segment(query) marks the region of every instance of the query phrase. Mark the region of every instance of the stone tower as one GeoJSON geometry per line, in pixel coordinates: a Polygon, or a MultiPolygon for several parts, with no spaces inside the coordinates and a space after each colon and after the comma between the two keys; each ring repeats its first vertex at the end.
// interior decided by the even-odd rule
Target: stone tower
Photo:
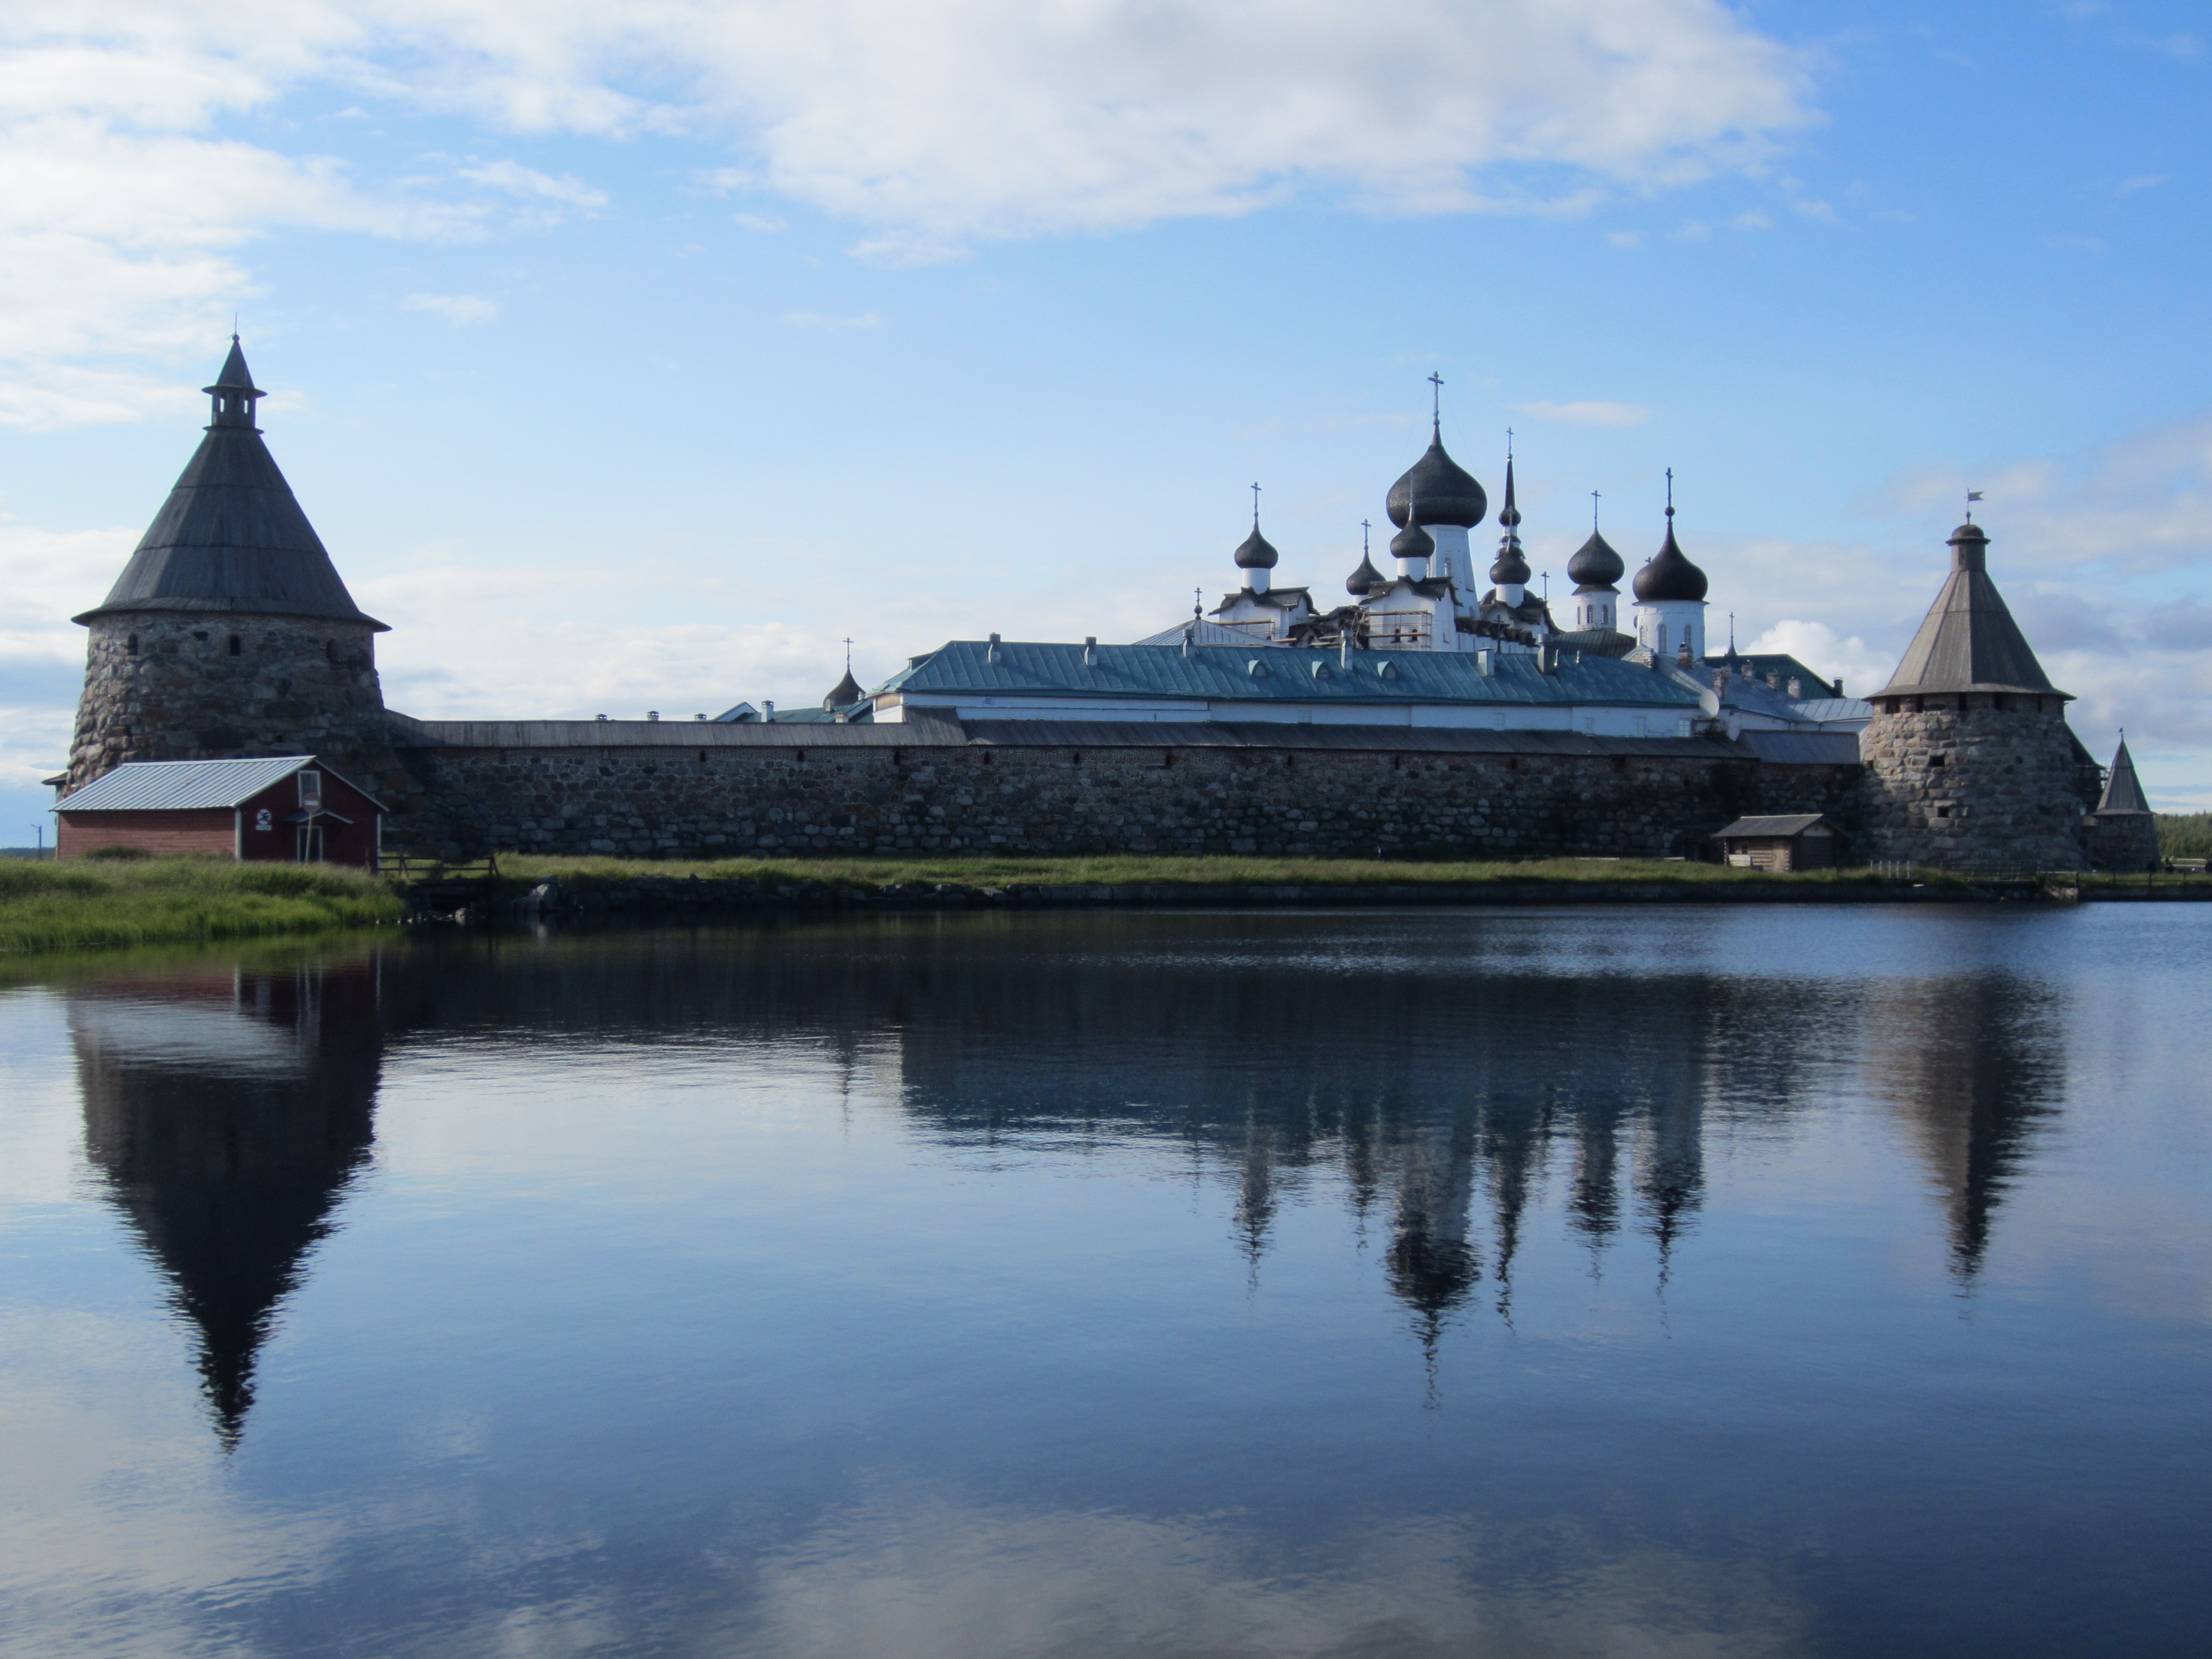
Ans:
{"type": "Polygon", "coordinates": [[[90,629],[88,664],[64,795],[124,763],[316,753],[369,791],[389,797],[407,793],[409,783],[390,744],[374,655],[374,635],[386,627],[359,611],[255,427],[255,388],[236,337],[210,394],[213,415],[205,436],[104,602],[73,619],[90,629]]]}
{"type": "Polygon", "coordinates": [[[2154,814],[2142,787],[2123,736],[2114,757],[2102,794],[2084,825],[2086,848],[2094,868],[2136,873],[2158,869],[2163,860],[2154,814]]]}
{"type": "Polygon", "coordinates": [[[1969,520],[1949,538],[1954,568],[1889,684],[1871,699],[1876,712],[1862,734],[1867,856],[1965,868],[2075,869],[2083,862],[2077,746],[2064,718],[2069,695],[2052,687],[1986,571],[1987,536],[1969,520]]]}

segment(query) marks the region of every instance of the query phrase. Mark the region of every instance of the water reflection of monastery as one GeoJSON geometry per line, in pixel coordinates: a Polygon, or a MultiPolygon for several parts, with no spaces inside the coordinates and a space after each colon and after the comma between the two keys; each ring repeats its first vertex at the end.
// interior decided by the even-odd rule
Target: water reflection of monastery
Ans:
{"type": "Polygon", "coordinates": [[[725,935],[710,948],[680,933],[370,956],[349,965],[236,972],[81,992],[71,1003],[89,1158],[196,1328],[204,1389],[226,1443],[236,1439],[252,1401],[256,1356],[372,1150],[374,1102],[386,1048],[471,1030],[649,1044],[671,1035],[753,1044],[888,1059],[902,1110],[940,1146],[1176,1148],[1197,1178],[1231,1188],[1234,1241],[1260,1267],[1283,1206],[1340,1188],[1425,1344],[1455,1316],[1511,1316],[1515,1267],[1531,1226],[1565,1226],[1599,1261],[1627,1234],[1642,1234],[1662,1279],[1697,1222],[1715,1136],[1779,1131],[1838,1080],[1866,1089],[1896,1113],[1943,1205],[1954,1272],[1966,1282],[1981,1268],[1997,1206],[2063,1085],[2058,1012],[2050,994],[2014,982],[1752,980],[1698,967],[1665,974],[1552,970],[1461,932],[1402,941],[1395,955],[1315,956],[1302,918],[1247,917],[1225,957],[1218,920],[1124,914],[1109,919],[1052,916],[781,927],[725,935]]]}

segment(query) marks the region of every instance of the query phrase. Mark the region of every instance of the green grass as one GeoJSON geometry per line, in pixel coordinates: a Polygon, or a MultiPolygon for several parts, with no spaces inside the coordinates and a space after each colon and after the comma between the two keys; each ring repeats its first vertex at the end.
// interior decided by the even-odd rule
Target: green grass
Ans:
{"type": "Polygon", "coordinates": [[[1442,862],[1253,856],[1101,855],[1069,857],[927,855],[783,860],[626,860],[610,857],[544,857],[502,854],[500,873],[526,886],[548,878],[574,884],[609,884],[649,878],[749,878],[765,884],[810,881],[853,887],[948,883],[968,886],[1170,884],[1325,884],[1468,883],[1504,881],[1719,884],[1869,883],[1878,879],[1862,869],[1776,875],[1722,866],[1679,861],[1554,859],[1516,861],[1442,862]]]}
{"type": "Polygon", "coordinates": [[[2212,812],[2191,814],[2155,814],[2157,833],[2162,854],[2168,859],[2212,859],[2212,812]]]}
{"type": "Polygon", "coordinates": [[[399,919],[404,908],[390,884],[368,875],[333,866],[241,863],[209,858],[50,861],[0,860],[0,955],[300,934],[399,919]]]}

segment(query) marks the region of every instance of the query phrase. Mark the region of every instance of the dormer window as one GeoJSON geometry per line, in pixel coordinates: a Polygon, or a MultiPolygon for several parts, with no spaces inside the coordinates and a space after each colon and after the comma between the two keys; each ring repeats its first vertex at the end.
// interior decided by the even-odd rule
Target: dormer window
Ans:
{"type": "Polygon", "coordinates": [[[299,802],[302,808],[310,811],[320,810],[322,804],[322,775],[318,770],[306,769],[297,774],[299,802]]]}

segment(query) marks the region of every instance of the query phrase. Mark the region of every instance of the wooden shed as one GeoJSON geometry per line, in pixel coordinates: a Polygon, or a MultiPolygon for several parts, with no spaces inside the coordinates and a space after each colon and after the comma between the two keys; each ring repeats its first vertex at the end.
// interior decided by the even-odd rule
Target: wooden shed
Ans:
{"type": "Polygon", "coordinates": [[[58,805],[57,856],[65,860],[108,847],[132,848],[154,855],[203,854],[257,861],[326,862],[376,868],[385,807],[311,755],[268,758],[123,763],[64,799],[58,805]]]}
{"type": "Polygon", "coordinates": [[[1840,836],[1821,814],[1743,817],[1714,835],[1728,864],[1777,872],[1832,867],[1840,862],[1840,836]]]}

